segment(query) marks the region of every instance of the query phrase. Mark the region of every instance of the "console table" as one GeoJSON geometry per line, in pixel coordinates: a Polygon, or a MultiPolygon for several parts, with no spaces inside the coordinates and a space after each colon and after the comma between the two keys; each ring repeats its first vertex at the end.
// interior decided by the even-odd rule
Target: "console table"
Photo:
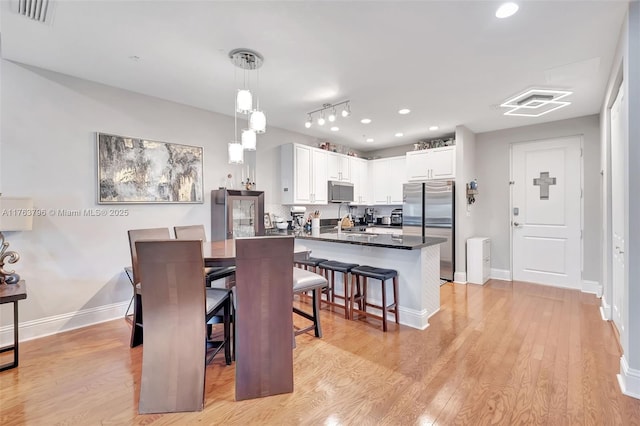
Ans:
{"type": "Polygon", "coordinates": [[[2,371],[17,367],[19,359],[18,348],[18,325],[18,301],[22,300],[27,298],[26,285],[23,280],[15,284],[4,284],[0,285],[0,304],[13,303],[14,321],[13,320],[14,334],[14,344],[0,348],[0,353],[13,350],[14,356],[13,362],[0,365],[0,371],[2,371]]]}

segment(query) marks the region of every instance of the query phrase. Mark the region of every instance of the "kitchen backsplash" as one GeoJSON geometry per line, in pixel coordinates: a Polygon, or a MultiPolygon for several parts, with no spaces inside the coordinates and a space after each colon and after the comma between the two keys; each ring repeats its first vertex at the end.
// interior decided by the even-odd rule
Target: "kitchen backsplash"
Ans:
{"type": "MultiPolygon", "coordinates": [[[[306,205],[306,216],[315,211],[319,211],[321,220],[322,219],[338,218],[338,212],[340,204],[331,204],[327,205],[306,205]]],[[[265,212],[270,214],[274,217],[278,216],[287,221],[291,219],[290,210],[290,205],[277,205],[273,204],[271,205],[265,205],[265,212]]],[[[378,206],[372,206],[375,211],[375,217],[390,216],[391,212],[394,208],[403,207],[396,205],[380,205],[378,206]]],[[[353,206],[351,212],[353,216],[364,216],[365,206],[353,206]]],[[[339,212],[343,216],[347,214],[349,210],[347,205],[343,205],[339,212]]]]}

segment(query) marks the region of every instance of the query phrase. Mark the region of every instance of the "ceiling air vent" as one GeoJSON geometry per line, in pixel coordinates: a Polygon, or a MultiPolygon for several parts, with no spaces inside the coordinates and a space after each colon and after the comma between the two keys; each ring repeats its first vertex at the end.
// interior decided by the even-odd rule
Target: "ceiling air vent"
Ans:
{"type": "Polygon", "coordinates": [[[50,0],[17,0],[17,12],[21,15],[36,21],[45,23],[47,20],[47,13],[50,8],[50,0]]]}

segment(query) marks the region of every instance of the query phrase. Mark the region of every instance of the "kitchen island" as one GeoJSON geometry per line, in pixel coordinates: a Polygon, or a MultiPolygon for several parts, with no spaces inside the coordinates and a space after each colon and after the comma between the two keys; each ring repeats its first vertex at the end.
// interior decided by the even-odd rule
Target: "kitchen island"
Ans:
{"type": "MultiPolygon", "coordinates": [[[[439,310],[440,304],[440,244],[445,242],[445,238],[376,234],[361,232],[328,232],[322,233],[316,232],[296,234],[296,249],[304,247],[311,251],[311,256],[334,260],[397,270],[399,281],[398,310],[401,324],[424,330],[429,325],[428,318],[439,310]]],[[[368,296],[375,303],[380,304],[381,298],[380,286],[369,285],[368,296]]],[[[337,293],[342,294],[342,280],[337,279],[335,284],[337,293]]],[[[392,315],[388,318],[393,321],[392,315]]]]}

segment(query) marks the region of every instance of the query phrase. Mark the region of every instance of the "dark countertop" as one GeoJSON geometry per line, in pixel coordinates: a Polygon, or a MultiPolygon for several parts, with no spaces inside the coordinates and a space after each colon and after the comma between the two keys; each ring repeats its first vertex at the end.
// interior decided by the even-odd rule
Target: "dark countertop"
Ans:
{"type": "Polygon", "coordinates": [[[413,236],[394,235],[386,234],[375,234],[367,235],[363,231],[362,233],[344,232],[340,234],[336,232],[331,232],[321,233],[315,236],[310,233],[305,232],[294,236],[298,239],[303,239],[339,243],[395,249],[412,250],[443,243],[447,240],[445,238],[413,236]]]}

